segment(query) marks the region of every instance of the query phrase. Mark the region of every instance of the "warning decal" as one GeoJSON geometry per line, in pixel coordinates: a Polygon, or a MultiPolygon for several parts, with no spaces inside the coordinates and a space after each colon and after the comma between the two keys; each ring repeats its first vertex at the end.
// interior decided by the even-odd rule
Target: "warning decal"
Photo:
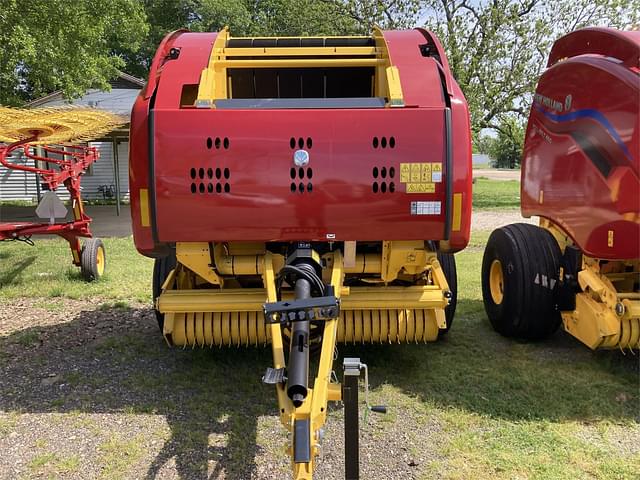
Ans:
{"type": "Polygon", "coordinates": [[[442,183],[442,163],[400,163],[400,182],[406,184],[406,193],[435,193],[435,183],[442,183]]]}

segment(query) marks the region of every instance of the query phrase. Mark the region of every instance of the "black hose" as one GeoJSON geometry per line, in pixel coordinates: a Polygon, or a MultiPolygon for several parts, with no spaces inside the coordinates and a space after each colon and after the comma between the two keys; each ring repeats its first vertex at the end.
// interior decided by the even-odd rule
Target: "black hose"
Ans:
{"type": "Polygon", "coordinates": [[[283,281],[288,277],[293,276],[292,280],[288,279],[288,283],[293,286],[295,283],[295,279],[302,278],[308,281],[311,285],[311,289],[316,292],[319,296],[325,296],[325,286],[321,279],[317,274],[313,265],[302,263],[297,265],[285,265],[279,273],[276,284],[276,286],[279,300],[280,298],[280,292],[283,281]]]}

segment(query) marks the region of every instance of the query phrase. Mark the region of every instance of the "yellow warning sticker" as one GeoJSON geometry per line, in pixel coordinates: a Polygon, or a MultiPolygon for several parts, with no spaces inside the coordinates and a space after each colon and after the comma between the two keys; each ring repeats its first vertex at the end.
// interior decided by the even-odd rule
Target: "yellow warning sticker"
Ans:
{"type": "Polygon", "coordinates": [[[406,193],[435,193],[435,183],[408,183],[406,186],[406,193]]]}
{"type": "Polygon", "coordinates": [[[411,166],[411,174],[410,176],[411,182],[420,182],[421,180],[421,168],[422,164],[418,163],[412,163],[411,166]]]}
{"type": "Polygon", "coordinates": [[[431,181],[431,177],[432,165],[429,163],[424,163],[422,164],[421,175],[421,180],[419,180],[423,183],[430,183],[431,181]]]}
{"type": "Polygon", "coordinates": [[[435,183],[442,182],[442,163],[400,163],[400,182],[406,184],[406,193],[435,193],[435,183]]]}
{"type": "Polygon", "coordinates": [[[410,164],[406,163],[401,163],[400,166],[400,181],[401,183],[405,183],[409,182],[410,178],[410,164]]]}

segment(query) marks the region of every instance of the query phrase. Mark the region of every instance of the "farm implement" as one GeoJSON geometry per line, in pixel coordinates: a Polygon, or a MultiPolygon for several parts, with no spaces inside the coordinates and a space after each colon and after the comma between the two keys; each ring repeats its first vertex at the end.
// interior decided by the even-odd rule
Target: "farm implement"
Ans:
{"type": "Polygon", "coordinates": [[[91,164],[98,160],[99,154],[96,148],[71,144],[95,138],[123,123],[120,118],[108,113],[92,109],[72,108],[57,108],[26,110],[0,108],[0,141],[6,145],[0,145],[0,164],[8,169],[33,173],[38,175],[45,193],[36,210],[37,216],[49,219],[49,223],[25,222],[10,222],[0,223],[0,241],[7,240],[23,241],[33,246],[32,235],[58,235],[69,243],[73,258],[73,264],[80,267],[82,275],[88,281],[96,279],[103,275],[105,266],[105,249],[101,240],[92,236],[90,229],[91,218],[84,211],[81,196],[81,178],[91,164]],[[72,221],[56,223],[55,218],[66,217],[67,211],[55,192],[62,185],[69,193],[73,216],[72,221]],[[80,241],[82,237],[87,238],[82,246],[80,241]],[[34,163],[30,166],[19,159],[34,163]]]}
{"type": "Polygon", "coordinates": [[[420,29],[407,31],[376,31],[369,37],[234,38],[226,30],[216,33],[172,32],[162,41],[153,61],[148,82],[133,107],[131,124],[130,181],[134,238],[139,253],[154,258],[153,293],[159,326],[167,344],[185,348],[259,346],[271,344],[273,362],[263,375],[263,383],[274,385],[281,422],[290,433],[289,451],[294,479],[310,479],[320,450],[329,402],[344,402],[346,478],[358,478],[358,379],[367,366],[358,359],[345,359],[341,384],[333,368],[337,344],[431,342],[448,332],[456,306],[456,272],[453,254],[468,245],[471,207],[471,157],[469,116],[465,99],[451,75],[443,49],[433,33],[420,29]],[[310,372],[313,358],[318,359],[316,372],[310,372]]]}
{"type": "Polygon", "coordinates": [[[523,216],[540,216],[540,226],[514,224],[495,230],[490,236],[484,256],[482,270],[484,305],[493,327],[503,335],[528,339],[541,339],[553,334],[562,323],[565,330],[592,349],[603,348],[638,349],[640,342],[640,32],[622,32],[611,29],[589,28],[574,32],[558,40],[553,46],[546,70],[539,81],[529,119],[522,163],[521,199],[523,216]]]}

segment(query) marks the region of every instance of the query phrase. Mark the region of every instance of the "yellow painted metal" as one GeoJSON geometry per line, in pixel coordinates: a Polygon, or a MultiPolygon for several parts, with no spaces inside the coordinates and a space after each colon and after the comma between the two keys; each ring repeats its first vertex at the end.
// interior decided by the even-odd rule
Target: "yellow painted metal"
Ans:
{"type": "MultiPolygon", "coordinates": [[[[382,30],[375,28],[373,35],[376,47],[260,47],[242,48],[226,47],[230,38],[228,27],[219,32],[213,44],[207,67],[201,72],[196,102],[196,106],[202,108],[215,108],[215,100],[232,98],[231,85],[226,71],[231,68],[323,68],[346,67],[373,67],[375,71],[373,85],[375,96],[387,99],[387,105],[391,107],[404,107],[402,87],[398,68],[392,64],[382,30]]],[[[369,37],[352,37],[356,38],[371,38],[369,37]]]]}
{"type": "Polygon", "coordinates": [[[344,272],[348,274],[356,273],[377,274],[381,273],[382,258],[380,254],[355,254],[355,262],[353,266],[345,267],[344,272]]]}
{"type": "MultiPolygon", "coordinates": [[[[272,348],[273,368],[278,369],[286,367],[282,331],[280,324],[275,323],[267,326],[267,337],[270,336],[272,348]]],[[[264,256],[263,279],[263,283],[267,294],[266,297],[266,302],[274,302],[278,301],[276,289],[273,257],[271,253],[267,252],[264,256]]],[[[286,394],[284,385],[280,384],[275,386],[277,395],[281,423],[288,429],[292,430],[291,413],[294,409],[293,404],[286,394]]]]}
{"type": "Polygon", "coordinates": [[[99,246],[96,253],[96,267],[98,275],[98,276],[102,276],[104,274],[105,266],[105,253],[104,248],[105,247],[99,246]]]}
{"type": "MultiPolygon", "coordinates": [[[[446,295],[449,288],[435,253],[425,249],[424,242],[385,242],[381,254],[354,254],[352,271],[376,276],[381,283],[368,287],[343,287],[346,271],[340,249],[324,255],[325,276],[342,302],[340,318],[325,321],[318,370],[305,402],[298,408],[294,407],[282,384],[275,386],[281,423],[291,432],[296,420],[309,419],[311,423],[310,436],[312,459],[310,463],[298,464],[292,462],[293,478],[298,479],[312,479],[315,459],[319,452],[318,431],[326,421],[328,401],[341,400],[341,385],[331,382],[332,366],[336,343],[411,342],[434,341],[445,324],[444,309],[448,302],[446,295]],[[414,275],[418,284],[406,287],[386,285],[382,275],[389,279],[414,275]]],[[[277,301],[275,274],[282,266],[283,256],[270,253],[260,244],[229,244],[214,247],[214,270],[211,266],[210,245],[205,243],[176,244],[178,265],[167,277],[156,305],[165,316],[163,333],[170,344],[186,347],[241,346],[271,344],[274,369],[286,367],[282,327],[278,324],[265,325],[263,303],[277,301]],[[199,284],[195,275],[205,268],[212,272],[219,271],[232,272],[236,276],[261,274],[264,288],[230,288],[222,284],[217,288],[194,288],[199,284]]],[[[284,290],[283,299],[291,298],[293,292],[284,290]]],[[[293,452],[291,444],[287,451],[293,452]]]]}
{"type": "Polygon", "coordinates": [[[140,203],[140,219],[142,227],[150,227],[150,219],[149,200],[148,189],[139,189],[140,203]]]}
{"type": "Polygon", "coordinates": [[[388,105],[392,107],[400,107],[404,106],[404,102],[399,72],[397,67],[393,66],[389,53],[387,43],[381,28],[375,27],[373,32],[373,36],[378,53],[376,56],[384,62],[376,66],[374,89],[377,97],[386,97],[388,100],[388,105]]]}
{"type": "Polygon", "coordinates": [[[227,98],[227,92],[226,69],[218,63],[225,58],[224,53],[224,49],[229,37],[229,32],[228,27],[226,27],[218,33],[214,42],[207,67],[201,73],[197,97],[196,102],[196,106],[203,107],[214,107],[213,102],[216,99],[222,99],[227,98]]]}
{"type": "Polygon", "coordinates": [[[208,282],[215,285],[222,285],[223,281],[211,266],[212,260],[208,243],[204,242],[176,242],[176,258],[179,263],[185,266],[208,282]]]}
{"type": "Polygon", "coordinates": [[[452,220],[452,231],[456,232],[460,231],[461,227],[462,211],[462,193],[453,193],[453,204],[452,213],[453,211],[452,220]]]}
{"type": "MultiPolygon", "coordinates": [[[[404,107],[404,102],[398,67],[394,66],[386,66],[385,72],[387,87],[387,91],[388,105],[391,107],[404,107]]],[[[384,60],[380,60],[377,62],[387,65],[389,64],[388,58],[384,60]]]]}
{"type": "Polygon", "coordinates": [[[403,270],[408,274],[417,274],[425,271],[428,264],[428,252],[425,250],[423,241],[384,241],[382,251],[382,260],[381,279],[386,282],[390,282],[398,278],[399,273],[403,270]]]}
{"type": "MultiPolygon", "coordinates": [[[[600,271],[600,261],[584,256],[582,268],[578,274],[578,282],[582,291],[576,295],[576,308],[572,311],[562,312],[564,329],[592,349],[601,348],[629,348],[636,349],[640,348],[640,301],[632,298],[621,298],[611,278],[615,280],[616,274],[610,276],[600,271]]],[[[615,262],[607,261],[607,267],[615,269],[615,262]]],[[[626,275],[617,276],[622,281],[621,286],[625,284],[626,275]]],[[[639,275],[636,261],[635,276],[639,275]]],[[[632,280],[629,285],[634,286],[632,280]]]]}
{"type": "MultiPolygon", "coordinates": [[[[265,328],[262,306],[267,297],[266,289],[223,289],[219,290],[167,290],[160,296],[157,307],[161,312],[172,315],[171,321],[165,316],[165,334],[175,345],[184,346],[240,345],[245,346],[266,345],[272,337],[271,326],[265,328]],[[210,323],[210,327],[198,330],[188,324],[198,321],[194,314],[202,312],[216,315],[203,317],[210,323]],[[193,337],[188,337],[181,333],[187,330],[195,332],[193,337]]],[[[343,343],[384,343],[423,342],[436,340],[438,327],[444,328],[444,323],[438,321],[437,311],[442,311],[447,304],[443,291],[434,286],[414,286],[410,287],[352,287],[348,296],[342,297],[340,318],[336,322],[336,341],[343,343]]]]}
{"type": "Polygon", "coordinates": [[[266,289],[226,289],[176,290],[169,290],[162,293],[158,300],[158,309],[164,313],[207,312],[229,312],[252,311],[261,311],[268,295],[266,289]]]}
{"type": "Polygon", "coordinates": [[[223,52],[226,57],[244,57],[265,56],[286,57],[290,56],[294,57],[307,56],[377,56],[378,50],[374,47],[253,47],[251,48],[224,48],[223,52]]]}
{"type": "Polygon", "coordinates": [[[493,302],[497,305],[501,305],[504,297],[504,278],[501,261],[497,259],[494,259],[490,267],[489,278],[490,291],[493,302]]]}
{"type": "Polygon", "coordinates": [[[259,59],[223,60],[216,63],[219,68],[325,68],[348,67],[375,67],[379,65],[385,65],[385,61],[380,59],[372,58],[337,58],[333,59],[321,58],[316,59],[314,58],[286,58],[282,59],[259,59]]]}
{"type": "Polygon", "coordinates": [[[422,286],[411,286],[407,287],[393,286],[365,287],[351,287],[349,295],[342,298],[341,309],[346,310],[398,309],[409,309],[416,308],[420,309],[431,308],[443,308],[447,306],[447,300],[442,289],[435,285],[426,285],[422,286]]]}
{"type": "MultiPolygon", "coordinates": [[[[566,331],[592,349],[603,348],[640,349],[640,292],[634,289],[640,277],[640,260],[616,261],[605,261],[583,255],[581,268],[578,273],[578,284],[581,290],[576,296],[576,306],[574,310],[561,312],[563,324],[566,331]]],[[[546,219],[541,219],[540,226],[552,233],[563,253],[567,246],[574,245],[572,240],[561,227],[546,219]]],[[[564,273],[561,268],[560,279],[562,280],[564,273]]]]}
{"type": "Polygon", "coordinates": [[[216,271],[222,275],[262,275],[263,262],[262,259],[263,254],[247,255],[229,255],[225,250],[225,244],[216,244],[214,248],[214,258],[216,271]]]}

